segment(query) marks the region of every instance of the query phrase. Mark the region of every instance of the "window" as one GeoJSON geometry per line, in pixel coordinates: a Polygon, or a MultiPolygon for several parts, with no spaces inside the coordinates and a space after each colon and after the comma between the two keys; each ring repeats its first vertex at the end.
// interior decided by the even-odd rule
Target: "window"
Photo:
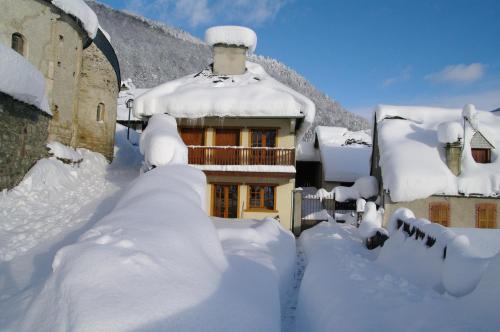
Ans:
{"type": "Polygon", "coordinates": [[[275,186],[255,185],[249,185],[249,208],[252,209],[275,210],[275,186]]]}
{"type": "Polygon", "coordinates": [[[471,151],[472,151],[472,155],[474,159],[477,163],[490,163],[491,161],[491,150],[486,148],[472,148],[471,151]]]}
{"type": "Polygon", "coordinates": [[[25,40],[23,36],[19,33],[14,33],[13,35],[12,33],[12,38],[11,45],[13,50],[24,56],[26,54],[24,53],[25,47],[25,40]]]}
{"type": "Polygon", "coordinates": [[[251,147],[275,147],[276,145],[276,130],[274,129],[252,129],[251,132],[251,147]]]}
{"type": "Polygon", "coordinates": [[[476,204],[476,228],[496,228],[496,219],[497,209],[496,204],[488,203],[482,204],[476,204]]]}
{"type": "Polygon", "coordinates": [[[440,202],[438,203],[430,203],[429,206],[429,218],[432,222],[440,224],[446,227],[450,226],[449,225],[449,220],[450,214],[449,203],[444,202],[440,202]]]}
{"type": "Polygon", "coordinates": [[[101,122],[105,121],[104,120],[105,112],[105,105],[103,103],[99,103],[97,107],[96,120],[96,121],[101,122]]]}

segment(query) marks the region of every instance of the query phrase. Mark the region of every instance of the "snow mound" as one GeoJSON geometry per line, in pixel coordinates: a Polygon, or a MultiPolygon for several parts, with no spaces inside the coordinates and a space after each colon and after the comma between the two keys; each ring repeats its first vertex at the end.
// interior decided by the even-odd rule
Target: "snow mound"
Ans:
{"type": "Polygon", "coordinates": [[[368,239],[374,236],[378,231],[382,234],[386,234],[387,232],[382,226],[383,209],[377,210],[375,203],[371,202],[367,202],[365,205],[365,209],[364,211],[363,218],[359,226],[359,232],[360,236],[364,239],[368,239]]]}
{"type": "Polygon", "coordinates": [[[217,44],[223,44],[241,46],[247,47],[252,54],[254,52],[257,44],[257,37],[254,31],[246,27],[238,26],[216,26],[210,28],[206,30],[205,35],[205,41],[209,46],[213,46],[217,44]]]}
{"type": "Polygon", "coordinates": [[[22,56],[15,51],[0,42],[0,72],[2,77],[0,80],[0,91],[13,97],[13,98],[31,105],[35,106],[46,113],[51,115],[47,98],[45,94],[45,79],[41,72],[39,71],[29,62],[22,56]]]}
{"type": "Polygon", "coordinates": [[[54,142],[51,142],[46,145],[49,149],[49,153],[56,157],[56,158],[61,159],[64,161],[69,161],[74,163],[79,162],[82,160],[82,156],[81,152],[78,151],[57,141],[52,141],[54,142]]]}
{"type": "Polygon", "coordinates": [[[77,331],[122,331],[127,330],[174,331],[280,331],[280,318],[268,314],[279,311],[276,289],[273,293],[265,284],[258,287],[246,287],[254,284],[244,271],[231,267],[225,256],[215,228],[201,206],[205,196],[198,191],[206,187],[206,179],[202,172],[184,165],[167,165],[155,169],[140,176],[127,190],[110,214],[83,235],[78,242],[59,250],[53,262],[53,273],[30,305],[22,322],[21,331],[64,331],[69,329],[77,331]]]}
{"type": "Polygon", "coordinates": [[[260,65],[246,61],[247,71],[241,75],[218,76],[213,74],[211,69],[206,69],[199,73],[174,80],[158,86],[144,93],[135,99],[134,108],[134,115],[138,118],[150,116],[154,114],[166,113],[176,118],[231,117],[277,117],[304,118],[297,134],[299,141],[313,122],[315,113],[315,105],[311,100],[274,79],[266,73],[260,65]]]}
{"type": "Polygon", "coordinates": [[[439,142],[444,144],[449,143],[454,143],[459,141],[463,139],[463,135],[464,129],[462,125],[458,122],[444,122],[439,125],[437,129],[439,142]]]}
{"type": "Polygon", "coordinates": [[[354,184],[350,187],[338,186],[333,189],[336,201],[340,202],[344,202],[352,200],[356,200],[360,198],[368,199],[377,196],[378,192],[378,182],[376,178],[372,176],[365,176],[356,180],[354,184]]]}
{"type": "Polygon", "coordinates": [[[92,39],[96,37],[97,32],[99,28],[99,24],[97,16],[93,10],[82,0],[51,0],[51,3],[66,13],[78,19],[82,23],[83,27],[92,39]]]}
{"type": "Polygon", "coordinates": [[[144,155],[146,167],[148,168],[170,164],[182,164],[186,165],[188,162],[188,150],[178,133],[176,121],[173,117],[165,114],[156,114],[149,119],[148,125],[142,134],[140,140],[140,152],[144,155]]]}
{"type": "Polygon", "coordinates": [[[431,288],[441,293],[445,292],[451,295],[459,297],[471,293],[480,281],[483,272],[488,264],[488,258],[477,255],[472,249],[467,236],[455,234],[452,230],[425,219],[415,219],[410,211],[406,209],[398,209],[391,218],[389,225],[389,238],[384,244],[377,259],[378,263],[396,273],[401,275],[419,285],[431,288]]]}
{"type": "MultiPolygon", "coordinates": [[[[270,292],[274,292],[279,289],[282,308],[285,302],[287,292],[291,286],[295,264],[295,237],[291,232],[283,228],[277,220],[270,218],[266,218],[262,220],[230,220],[218,218],[214,218],[214,222],[225,253],[234,259],[258,264],[266,269],[273,280],[264,281],[270,292]]],[[[257,273],[250,278],[257,280],[262,279],[262,274],[257,273]]]]}

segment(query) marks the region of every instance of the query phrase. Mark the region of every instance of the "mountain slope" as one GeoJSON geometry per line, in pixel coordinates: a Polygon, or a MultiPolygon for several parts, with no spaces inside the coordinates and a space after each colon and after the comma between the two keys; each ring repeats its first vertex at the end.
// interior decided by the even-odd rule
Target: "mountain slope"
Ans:
{"type": "MultiPolygon", "coordinates": [[[[110,7],[91,0],[87,2],[98,16],[100,24],[111,35],[111,41],[119,59],[123,79],[131,78],[138,88],[150,88],[169,80],[200,71],[211,62],[211,50],[204,42],[181,30],[132,14],[114,9],[110,7]]],[[[355,130],[368,128],[368,121],[364,118],[346,111],[338,102],[334,101],[317,89],[300,74],[275,59],[254,55],[250,60],[261,64],[271,76],[307,96],[316,103],[317,110],[315,124],[342,126],[355,130]]],[[[312,129],[305,138],[312,139],[312,129]]]]}

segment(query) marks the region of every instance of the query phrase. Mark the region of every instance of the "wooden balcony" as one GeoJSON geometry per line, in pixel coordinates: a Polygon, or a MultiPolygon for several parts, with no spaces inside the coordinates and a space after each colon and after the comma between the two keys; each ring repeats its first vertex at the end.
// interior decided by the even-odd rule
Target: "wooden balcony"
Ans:
{"type": "Polygon", "coordinates": [[[196,165],[258,165],[295,166],[295,149],[291,148],[260,148],[246,147],[198,146],[188,146],[188,156],[189,164],[196,165]]]}

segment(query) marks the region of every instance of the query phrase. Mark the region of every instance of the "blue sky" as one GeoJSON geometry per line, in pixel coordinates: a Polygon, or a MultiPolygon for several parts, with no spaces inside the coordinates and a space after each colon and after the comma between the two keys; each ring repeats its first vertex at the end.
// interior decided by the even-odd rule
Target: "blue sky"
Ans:
{"type": "Polygon", "coordinates": [[[319,1],[280,0],[104,0],[102,1],[118,9],[125,9],[180,28],[202,39],[206,28],[213,25],[232,24],[249,26],[257,32],[258,38],[257,53],[278,59],[296,70],[329,96],[337,100],[347,109],[367,117],[378,103],[461,107],[466,103],[474,103],[478,108],[488,110],[500,107],[500,0],[403,0],[377,1],[373,0],[319,1]]]}

